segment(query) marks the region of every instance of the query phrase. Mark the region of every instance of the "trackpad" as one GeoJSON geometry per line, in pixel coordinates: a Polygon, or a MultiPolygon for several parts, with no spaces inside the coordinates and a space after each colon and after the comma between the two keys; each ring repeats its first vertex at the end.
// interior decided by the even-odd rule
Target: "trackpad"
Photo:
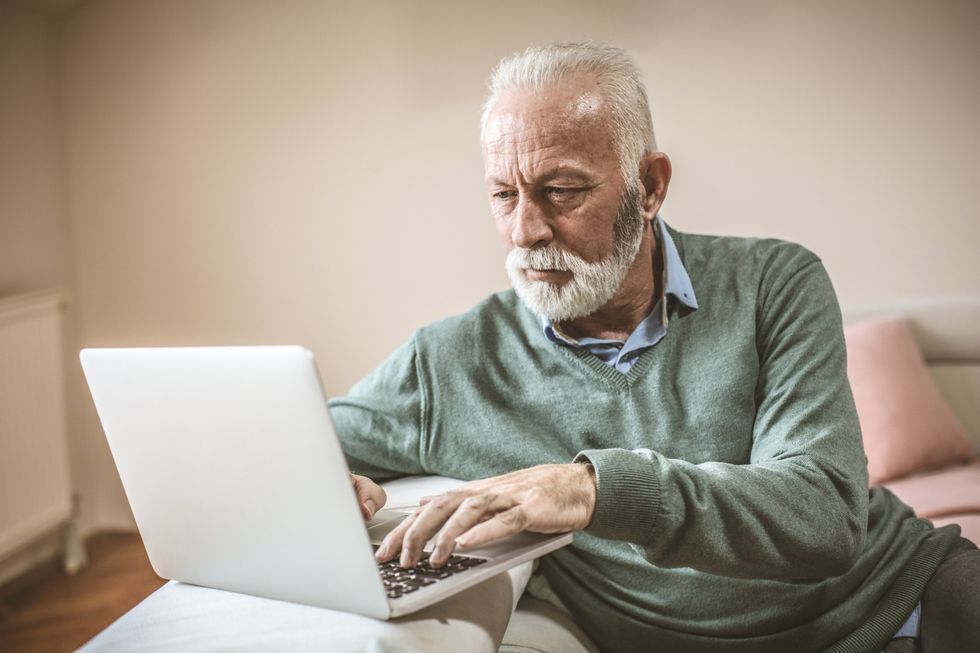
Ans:
{"type": "Polygon", "coordinates": [[[379,544],[387,534],[393,530],[410,513],[402,510],[386,510],[382,509],[376,513],[372,519],[367,524],[367,528],[372,544],[379,544]]]}

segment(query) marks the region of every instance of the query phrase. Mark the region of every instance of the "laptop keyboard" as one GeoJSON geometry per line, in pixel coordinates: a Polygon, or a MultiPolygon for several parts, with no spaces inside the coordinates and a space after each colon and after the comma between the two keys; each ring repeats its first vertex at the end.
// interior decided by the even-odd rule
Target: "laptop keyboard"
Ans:
{"type": "Polygon", "coordinates": [[[452,555],[444,566],[437,568],[431,567],[428,562],[429,553],[423,552],[420,560],[414,568],[407,568],[401,567],[396,559],[383,563],[377,563],[388,598],[397,598],[484,563],[487,559],[466,556],[452,555]]]}

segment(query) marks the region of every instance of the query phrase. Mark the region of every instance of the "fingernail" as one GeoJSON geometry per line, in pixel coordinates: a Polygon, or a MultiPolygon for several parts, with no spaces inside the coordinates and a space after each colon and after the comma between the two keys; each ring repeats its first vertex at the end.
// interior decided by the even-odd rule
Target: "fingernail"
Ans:
{"type": "Polygon", "coordinates": [[[460,547],[464,547],[467,545],[468,541],[465,537],[460,537],[455,539],[455,544],[460,547]]]}
{"type": "Polygon", "coordinates": [[[377,509],[376,503],[371,499],[366,499],[364,502],[365,507],[367,508],[371,516],[372,516],[376,513],[377,509]]]}

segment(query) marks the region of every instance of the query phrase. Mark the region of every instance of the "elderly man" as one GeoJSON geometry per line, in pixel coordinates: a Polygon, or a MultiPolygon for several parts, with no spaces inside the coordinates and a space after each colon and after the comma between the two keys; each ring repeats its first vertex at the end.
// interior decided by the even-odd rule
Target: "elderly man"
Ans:
{"type": "Polygon", "coordinates": [[[454,551],[523,530],[547,532],[579,531],[574,544],[550,555],[540,565],[544,593],[569,613],[601,648],[613,651],[871,651],[917,644],[892,637],[918,634],[921,604],[925,632],[931,613],[946,619],[923,651],[952,651],[977,636],[978,626],[928,601],[927,585],[941,565],[976,557],[976,548],[958,537],[957,527],[934,529],[882,488],[869,489],[858,423],[848,385],[839,309],[828,276],[816,255],[787,241],[692,236],[674,230],[658,217],[672,173],[668,157],[656,149],[646,94],[631,59],[616,48],[572,44],[534,48],[503,60],[494,71],[482,123],[483,150],[491,211],[507,253],[506,267],[515,290],[495,294],[468,312],[424,328],[331,408],[368,516],[385,498],[373,481],[404,474],[439,474],[473,481],[458,491],[432,498],[388,536],[376,555],[414,566],[425,543],[434,537],[431,565],[438,566],[454,551]]]}

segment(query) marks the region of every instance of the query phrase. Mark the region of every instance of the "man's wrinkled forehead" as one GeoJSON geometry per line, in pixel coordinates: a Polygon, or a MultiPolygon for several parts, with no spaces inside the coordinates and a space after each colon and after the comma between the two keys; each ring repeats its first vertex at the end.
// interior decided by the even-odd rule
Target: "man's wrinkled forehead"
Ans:
{"type": "Polygon", "coordinates": [[[607,140],[610,135],[604,98],[594,84],[578,82],[564,84],[540,90],[514,90],[501,95],[491,109],[483,135],[483,144],[485,152],[500,154],[516,153],[527,148],[534,149],[542,145],[542,141],[575,141],[583,138],[607,140]]]}

